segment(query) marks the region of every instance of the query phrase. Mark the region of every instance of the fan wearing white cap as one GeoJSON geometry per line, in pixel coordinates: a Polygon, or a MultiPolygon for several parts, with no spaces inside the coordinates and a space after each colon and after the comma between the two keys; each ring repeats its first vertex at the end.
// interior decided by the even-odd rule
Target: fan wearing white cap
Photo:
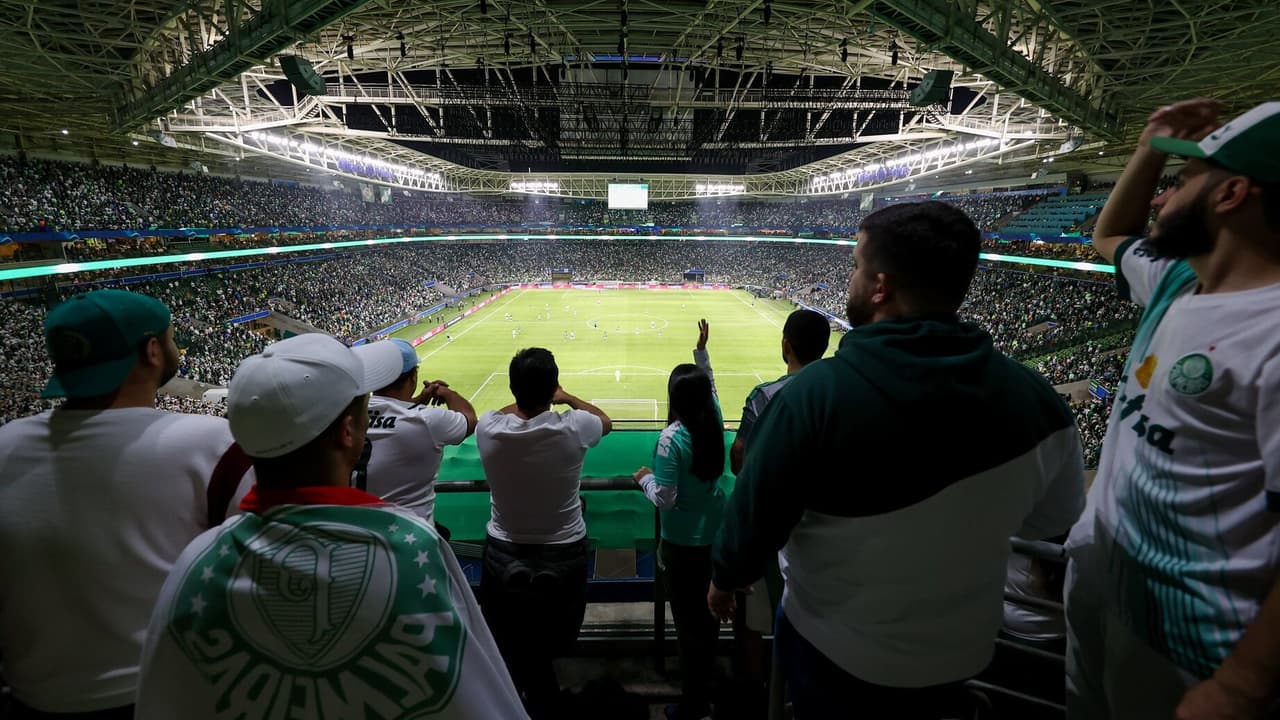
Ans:
{"type": "Polygon", "coordinates": [[[254,462],[258,483],[240,504],[244,513],[201,535],[182,552],[159,595],[142,652],[136,718],[327,717],[349,714],[385,718],[507,719],[527,716],[454,554],[431,525],[412,513],[350,486],[352,472],[363,450],[368,420],[368,394],[400,376],[403,360],[395,344],[379,342],[353,349],[328,336],[313,333],[284,340],[243,361],[233,377],[227,402],[232,434],[254,462]]]}
{"type": "MultiPolygon", "coordinates": [[[[372,451],[367,470],[367,491],[413,511],[428,522],[432,521],[435,497],[435,485],[445,446],[460,444],[475,431],[477,415],[470,402],[440,379],[429,382],[415,395],[419,384],[418,357],[412,345],[399,338],[374,343],[392,345],[397,349],[402,360],[400,375],[386,386],[375,390],[369,402],[369,422],[368,437],[372,444],[372,451]]],[[[448,532],[436,524],[447,539],[448,532]]]]}
{"type": "Polygon", "coordinates": [[[1069,718],[1192,720],[1275,717],[1280,689],[1280,384],[1280,102],[1267,102],[1223,124],[1218,101],[1199,99],[1163,107],[1150,117],[1138,145],[1097,221],[1092,244],[1114,264],[1120,295],[1145,307],[1113,407],[1097,475],[1083,516],[1070,535],[1067,593],[1069,718]],[[1156,196],[1156,189],[1170,155],[1185,158],[1174,187],[1156,196]],[[1159,213],[1148,233],[1147,224],[1152,207],[1159,213]]]}

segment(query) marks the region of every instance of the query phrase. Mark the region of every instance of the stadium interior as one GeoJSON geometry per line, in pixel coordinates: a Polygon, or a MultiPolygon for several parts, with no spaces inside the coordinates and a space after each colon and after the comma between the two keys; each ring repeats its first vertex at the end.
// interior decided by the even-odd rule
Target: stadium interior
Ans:
{"type": "MultiPolygon", "coordinates": [[[[630,480],[633,469],[649,462],[663,422],[666,368],[688,361],[700,317],[709,317],[729,441],[749,388],[784,372],[777,350],[781,321],[797,306],[817,310],[842,334],[853,247],[862,218],[893,204],[937,199],[964,210],[984,233],[980,266],[960,315],[989,331],[1001,351],[1043,375],[1069,403],[1093,469],[1141,309],[1114,296],[1114,268],[1089,245],[1092,229],[1150,111],[1175,99],[1219,97],[1232,114],[1274,97],[1280,72],[1280,5],[1273,0],[1150,2],[1003,0],[435,0],[410,4],[371,0],[0,1],[0,425],[56,406],[39,395],[52,370],[41,327],[50,308],[76,294],[112,286],[152,295],[172,307],[181,365],[156,402],[172,412],[219,415],[236,365],[279,339],[319,331],[354,346],[396,336],[415,345],[427,375],[448,379],[483,412],[507,405],[506,362],[522,346],[541,344],[555,351],[567,378],[620,424],[585,460],[582,491],[592,548],[587,617],[573,653],[557,662],[561,683],[589,717],[650,718],[680,697],[676,648],[656,563],[655,510],[630,480]]],[[[1002,634],[991,667],[969,683],[973,718],[1064,718],[1063,643],[1025,644],[1002,634]]],[[[469,578],[477,584],[490,502],[473,440],[444,452],[436,511],[469,578]]],[[[734,686],[747,659],[734,625],[725,625],[717,647],[724,718],[788,718],[778,676],[765,690],[734,686]]],[[[1010,551],[1062,566],[1060,544],[1015,542],[1010,551]]],[[[1060,620],[1064,607],[1059,598],[1005,597],[1060,620]]]]}

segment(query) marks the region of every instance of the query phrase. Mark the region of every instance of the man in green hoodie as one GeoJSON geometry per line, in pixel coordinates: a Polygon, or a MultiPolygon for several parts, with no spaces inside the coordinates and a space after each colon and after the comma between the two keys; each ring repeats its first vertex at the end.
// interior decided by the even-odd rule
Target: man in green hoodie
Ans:
{"type": "Polygon", "coordinates": [[[714,570],[708,605],[723,619],[732,611],[732,591],[758,580],[769,557],[777,551],[786,583],[774,639],[797,718],[829,716],[832,708],[893,707],[897,718],[936,718],[956,709],[964,682],[988,665],[1001,621],[1002,594],[1010,536],[1039,539],[1065,533],[1083,509],[1083,460],[1079,437],[1068,408],[1044,378],[994,349],[989,333],[957,318],[977,265],[981,234],[964,212],[939,201],[894,205],[867,216],[860,229],[849,287],[848,319],[856,328],[844,336],[834,357],[813,363],[771,401],[759,421],[713,552],[714,570]]]}

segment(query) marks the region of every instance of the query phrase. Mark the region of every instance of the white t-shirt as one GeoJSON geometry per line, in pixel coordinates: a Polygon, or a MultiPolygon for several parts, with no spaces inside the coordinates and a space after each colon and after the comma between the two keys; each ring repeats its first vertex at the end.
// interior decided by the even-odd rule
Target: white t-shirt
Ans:
{"type": "MultiPolygon", "coordinates": [[[[0,652],[4,656],[5,675],[20,701],[46,712],[73,713],[132,704],[136,688],[139,656],[150,610],[171,566],[187,543],[209,526],[206,489],[233,442],[227,421],[217,417],[176,414],[149,408],[124,408],[100,411],[52,410],[0,426],[0,603],[0,652]]],[[[252,471],[237,470],[244,482],[252,482],[252,471]]]]}
{"type": "MultiPolygon", "coordinates": [[[[159,593],[143,647],[135,717],[139,720],[184,720],[304,718],[431,718],[435,720],[518,720],[528,717],[468,583],[451,550],[430,525],[406,510],[388,505],[293,504],[242,514],[196,538],[181,555],[159,593]]],[[[325,495],[374,498],[349,488],[319,489],[325,495]]]]}
{"type": "Polygon", "coordinates": [[[488,534],[497,539],[520,544],[559,544],[577,541],[587,536],[579,496],[581,472],[586,451],[599,443],[604,426],[599,418],[585,411],[571,409],[560,414],[549,410],[527,420],[516,415],[492,411],[480,417],[477,429],[477,446],[491,493],[491,520],[487,526],[488,534]]]}
{"type": "Polygon", "coordinates": [[[1097,478],[1090,492],[1088,508],[1068,541],[1073,553],[1089,552],[1108,577],[1098,579],[1126,624],[1150,646],[1190,673],[1206,678],[1233,649],[1280,572],[1280,426],[1280,284],[1242,292],[1196,294],[1197,280],[1185,262],[1154,259],[1144,241],[1129,241],[1116,253],[1120,291],[1146,307],[1110,418],[1097,478]]]}
{"type": "Polygon", "coordinates": [[[385,397],[371,396],[369,403],[369,422],[368,436],[373,446],[367,472],[367,492],[409,509],[428,521],[432,519],[435,496],[434,484],[441,464],[444,446],[460,444],[467,436],[467,417],[458,412],[385,397]]]}

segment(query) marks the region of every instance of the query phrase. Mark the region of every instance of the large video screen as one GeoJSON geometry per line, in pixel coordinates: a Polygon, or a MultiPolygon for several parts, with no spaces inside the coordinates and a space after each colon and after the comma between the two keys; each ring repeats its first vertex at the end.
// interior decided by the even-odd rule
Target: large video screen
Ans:
{"type": "Polygon", "coordinates": [[[608,209],[635,209],[644,210],[648,208],[648,184],[622,183],[610,183],[608,187],[608,209]]]}

